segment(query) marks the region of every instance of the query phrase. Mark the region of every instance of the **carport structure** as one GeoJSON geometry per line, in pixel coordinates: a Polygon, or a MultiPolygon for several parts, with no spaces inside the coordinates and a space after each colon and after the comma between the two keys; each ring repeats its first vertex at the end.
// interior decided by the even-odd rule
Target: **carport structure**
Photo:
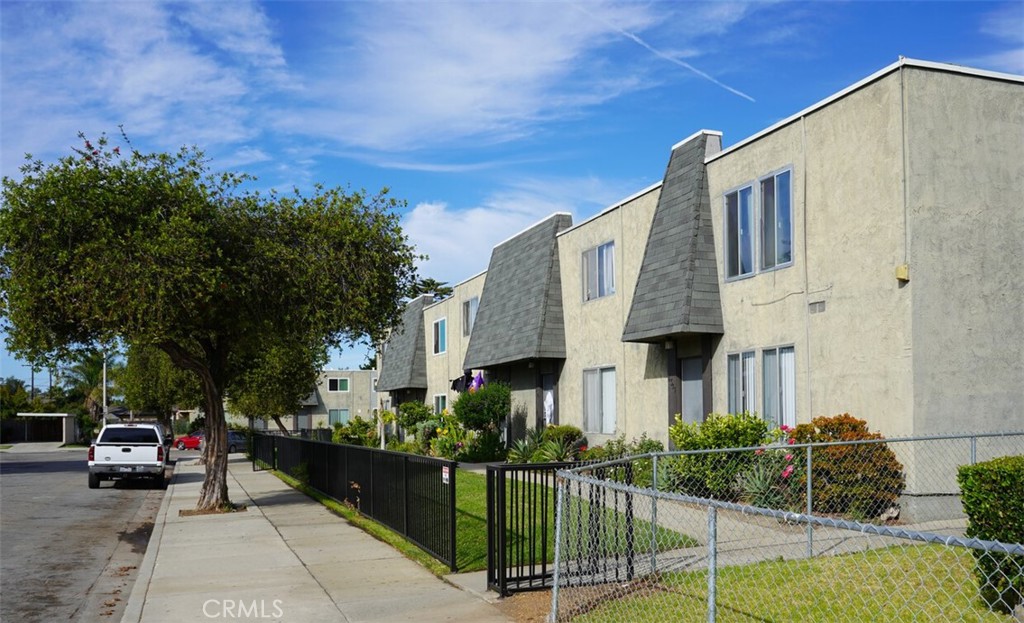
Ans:
{"type": "Polygon", "coordinates": [[[66,413],[18,413],[17,417],[24,420],[24,433],[26,442],[53,442],[60,441],[63,445],[76,440],[76,424],[74,415],[66,413]]]}

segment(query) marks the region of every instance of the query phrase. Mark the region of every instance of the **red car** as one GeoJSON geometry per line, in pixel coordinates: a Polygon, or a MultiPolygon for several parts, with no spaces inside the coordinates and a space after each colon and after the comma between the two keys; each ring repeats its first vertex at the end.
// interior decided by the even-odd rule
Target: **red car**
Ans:
{"type": "Polygon", "coordinates": [[[178,450],[195,449],[199,449],[203,440],[203,432],[197,432],[189,435],[182,436],[177,438],[174,445],[178,450]]]}

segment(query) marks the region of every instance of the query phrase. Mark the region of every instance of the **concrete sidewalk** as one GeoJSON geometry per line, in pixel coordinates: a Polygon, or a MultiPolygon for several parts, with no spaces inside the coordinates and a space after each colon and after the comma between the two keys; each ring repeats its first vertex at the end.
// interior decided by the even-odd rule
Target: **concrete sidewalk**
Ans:
{"type": "Polygon", "coordinates": [[[230,462],[228,483],[231,501],[248,505],[244,512],[184,517],[178,511],[195,507],[204,472],[195,460],[179,462],[154,524],[153,534],[123,617],[122,622],[171,623],[212,619],[302,622],[327,621],[507,622],[507,618],[493,605],[434,576],[430,572],[266,472],[253,472],[250,463],[239,458],[230,462]]]}

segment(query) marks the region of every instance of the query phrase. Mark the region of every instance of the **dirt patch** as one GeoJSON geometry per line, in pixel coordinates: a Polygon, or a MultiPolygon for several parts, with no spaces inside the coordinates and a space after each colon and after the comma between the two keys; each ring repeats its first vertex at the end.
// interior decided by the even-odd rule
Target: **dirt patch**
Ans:
{"type": "Polygon", "coordinates": [[[517,593],[500,600],[497,604],[498,608],[510,619],[519,623],[546,623],[551,605],[551,590],[539,590],[517,593]]]}
{"type": "Polygon", "coordinates": [[[232,504],[215,509],[202,510],[188,509],[183,509],[179,510],[179,516],[184,517],[211,515],[216,515],[240,512],[246,512],[248,507],[244,504],[232,504]]]}

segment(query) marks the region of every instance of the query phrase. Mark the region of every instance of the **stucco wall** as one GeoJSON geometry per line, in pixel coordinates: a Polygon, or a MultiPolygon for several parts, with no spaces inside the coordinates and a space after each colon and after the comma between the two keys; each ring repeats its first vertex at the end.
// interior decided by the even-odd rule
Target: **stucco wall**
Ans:
{"type": "Polygon", "coordinates": [[[349,409],[350,419],[358,416],[364,419],[372,418],[373,411],[377,406],[377,395],[374,389],[374,382],[378,374],[376,370],[326,370],[321,373],[317,388],[318,406],[309,409],[312,414],[312,424],[313,428],[324,427],[329,427],[329,409],[349,409]],[[328,381],[332,378],[349,378],[349,392],[330,392],[328,381]]]}
{"type": "Polygon", "coordinates": [[[449,408],[458,395],[451,387],[451,381],[464,374],[463,364],[469,343],[469,336],[463,336],[463,303],[482,294],[486,273],[481,273],[453,286],[453,296],[424,309],[424,330],[426,345],[427,392],[426,397],[428,404],[433,405],[435,395],[446,395],[449,408]],[[442,354],[433,355],[433,323],[441,318],[446,318],[447,328],[447,351],[442,354]]]}
{"type": "Polygon", "coordinates": [[[559,381],[559,416],[561,424],[571,424],[583,428],[583,373],[585,369],[613,366],[616,370],[616,429],[614,435],[586,433],[591,446],[623,433],[628,440],[647,432],[649,436],[667,443],[666,411],[667,402],[665,354],[663,346],[621,342],[622,333],[629,311],[660,189],[656,188],[559,235],[558,244],[566,338],[566,359],[559,381]],[[583,302],[582,253],[612,239],[615,243],[615,294],[583,302]]]}
{"type": "Polygon", "coordinates": [[[708,163],[708,169],[720,274],[724,281],[724,193],[742,185],[755,184],[763,176],[789,167],[792,171],[793,264],[722,284],[721,293],[725,334],[713,358],[715,411],[728,410],[727,353],[756,350],[756,411],[763,411],[762,348],[794,345],[796,373],[796,420],[803,423],[816,416],[848,412],[889,436],[911,432],[910,319],[910,293],[894,279],[894,268],[903,262],[904,250],[900,93],[898,75],[891,74],[708,163]],[[824,302],[824,311],[810,313],[809,304],[824,302]]]}
{"type": "Polygon", "coordinates": [[[911,68],[904,69],[907,96],[908,194],[911,285],[913,301],[914,432],[920,434],[959,431],[1024,430],[1024,289],[1020,277],[1024,248],[1024,84],[911,68]]]}

